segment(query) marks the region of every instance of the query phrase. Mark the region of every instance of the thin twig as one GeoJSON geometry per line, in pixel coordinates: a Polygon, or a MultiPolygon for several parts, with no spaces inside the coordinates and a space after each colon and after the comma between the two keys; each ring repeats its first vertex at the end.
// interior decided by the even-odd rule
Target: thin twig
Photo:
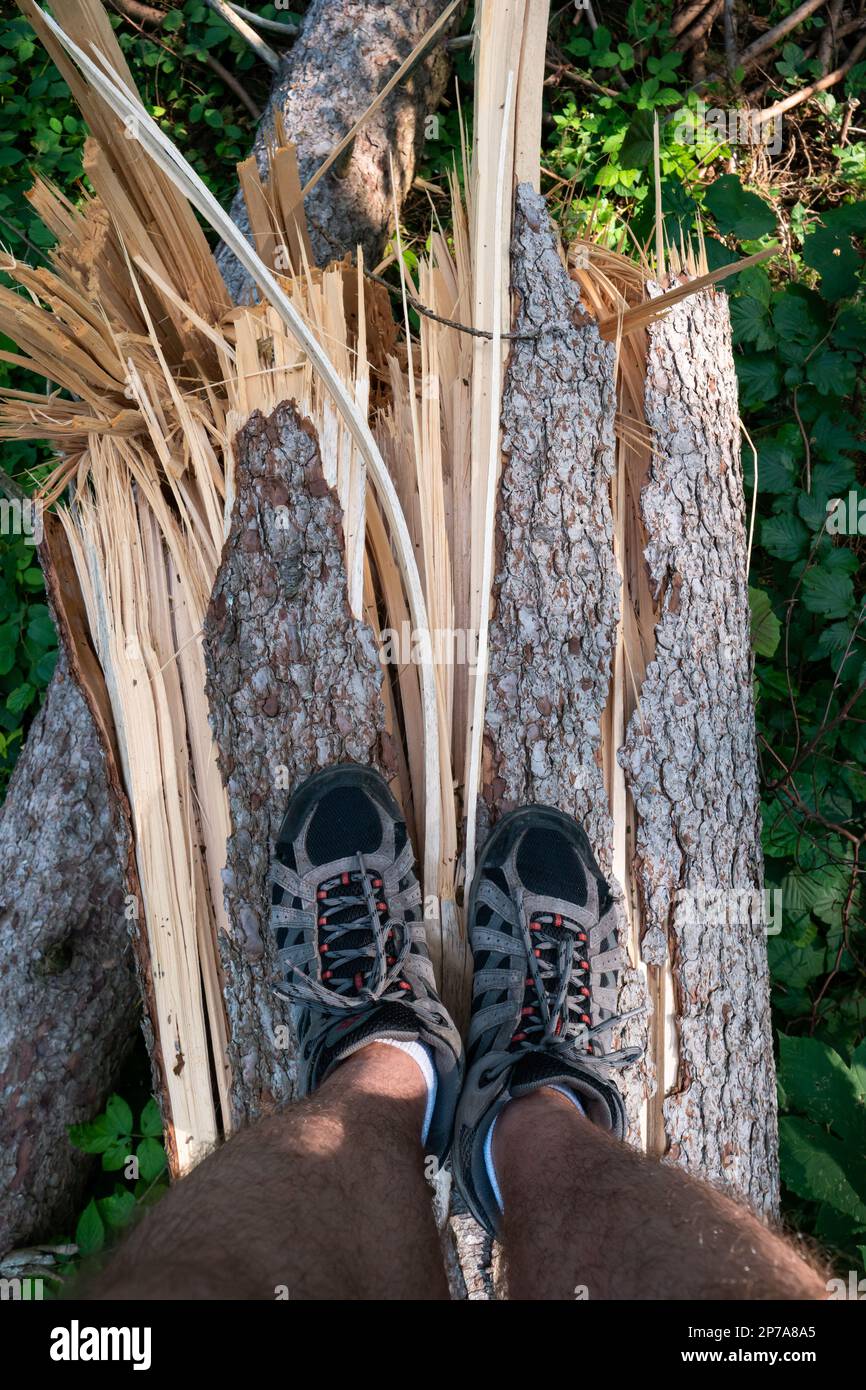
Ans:
{"type": "Polygon", "coordinates": [[[158,27],[162,25],[167,17],[167,12],[158,10],[137,0],[110,0],[112,6],[125,15],[144,24],[158,27]]]}
{"type": "Polygon", "coordinates": [[[825,4],[827,0],[805,0],[805,2],[747,47],[738,57],[737,66],[747,67],[760,56],[775,45],[778,40],[782,38],[807,19],[825,4]]]}
{"type": "MultiPolygon", "coordinates": [[[[419,314],[447,327],[472,337],[489,340],[495,336],[489,331],[472,327],[463,323],[441,316],[422,303],[413,295],[406,290],[406,298],[410,306],[419,314]]],[[[564,325],[548,325],[541,329],[527,333],[509,332],[497,335],[500,339],[516,341],[537,341],[543,332],[555,331],[564,325]]],[[[400,286],[393,285],[380,275],[372,271],[364,270],[365,277],[385,287],[393,295],[402,297],[403,291],[400,286]]]]}
{"type": "Polygon", "coordinates": [[[673,36],[677,36],[684,32],[703,12],[708,4],[712,4],[714,0],[693,0],[692,4],[688,4],[673,17],[670,26],[670,31],[673,36]]]}
{"type": "Polygon", "coordinates": [[[295,37],[298,32],[298,26],[292,23],[283,24],[278,21],[265,18],[243,7],[228,0],[231,9],[241,18],[247,21],[257,29],[284,37],[295,37]]]}
{"type": "Polygon", "coordinates": [[[208,7],[221,17],[226,24],[245,41],[252,50],[275,72],[279,72],[281,65],[279,56],[251,27],[245,20],[235,13],[226,0],[204,0],[208,7]]]}
{"type": "MultiPolygon", "coordinates": [[[[734,7],[733,0],[724,0],[724,13],[723,17],[724,39],[728,76],[732,79],[738,65],[734,7]]],[[[825,0],[820,0],[821,4],[825,0]]]]}
{"type": "Polygon", "coordinates": [[[4,493],[11,501],[23,501],[27,499],[27,494],[23,488],[9,475],[4,470],[0,469],[0,492],[4,493]]]}
{"type": "Polygon", "coordinates": [[[233,92],[246,108],[257,123],[263,114],[238,80],[221,62],[208,52],[205,59],[206,63],[227,87],[233,92]]]}
{"type": "Polygon", "coordinates": [[[853,67],[866,48],[866,34],[864,34],[853,48],[845,63],[819,80],[791,94],[774,105],[758,113],[755,117],[756,124],[760,125],[790,110],[819,93],[835,85],[843,79],[853,67]]]}

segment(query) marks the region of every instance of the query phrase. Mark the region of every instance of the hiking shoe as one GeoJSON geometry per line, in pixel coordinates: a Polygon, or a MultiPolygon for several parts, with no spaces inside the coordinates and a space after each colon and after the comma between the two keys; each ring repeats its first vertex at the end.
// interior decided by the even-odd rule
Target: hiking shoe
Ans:
{"type": "Polygon", "coordinates": [[[437,1076],[435,1104],[425,1145],[442,1163],[449,1148],[462,1075],[462,1040],[437,994],[425,938],[421,888],[414,872],[414,855],[401,813],[383,778],[371,769],[348,763],[330,767],[302,782],[292,797],[277,840],[273,865],[271,922],[277,945],[277,992],[291,1002],[299,1042],[298,1095],[305,1096],[316,1090],[339,1062],[375,1039],[386,1038],[425,1043],[431,1052],[437,1076]]]}
{"type": "Polygon", "coordinates": [[[627,1126],[623,1101],[611,1078],[612,1068],[629,1064],[642,1054],[638,1047],[613,1054],[606,1050],[611,1030],[631,1014],[616,1014],[618,975],[625,958],[616,941],[615,918],[611,893],[595,861],[585,832],[575,821],[552,807],[530,806],[507,814],[493,830],[482,851],[470,892],[467,920],[475,968],[467,1074],[458,1109],[453,1160],[454,1178],[473,1215],[493,1235],[498,1234],[501,1215],[485,1157],[485,1144],[496,1117],[508,1101],[544,1086],[564,1087],[577,1096],[588,1118],[621,1139],[627,1126]]]}

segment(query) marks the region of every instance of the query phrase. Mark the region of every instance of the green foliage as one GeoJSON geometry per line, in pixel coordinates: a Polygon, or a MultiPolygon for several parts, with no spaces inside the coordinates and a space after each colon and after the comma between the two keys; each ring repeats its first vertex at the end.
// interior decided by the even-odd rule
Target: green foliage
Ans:
{"type": "MultiPolygon", "coordinates": [[[[727,142],[741,95],[720,85],[703,92],[704,109],[681,74],[666,27],[673,7],[635,0],[623,21],[595,33],[563,14],[558,40],[569,67],[551,95],[551,130],[541,163],[569,185],[558,212],[566,238],[589,229],[623,251],[651,242],[654,230],[653,125],[658,116],[664,226],[671,243],[703,226],[710,269],[782,240],[787,254],[727,280],[742,417],[750,439],[742,448],[748,508],[756,507],[750,586],[759,739],[764,775],[764,844],[768,887],[782,890],[782,933],[768,938],[781,1066],[783,1174],[787,1215],[830,1247],[845,1268],[856,1267],[866,1228],[863,1098],[866,965],[860,838],[866,836],[866,635],[863,583],[866,525],[863,386],[866,349],[866,155],[863,144],[838,142],[845,104],[828,92],[798,144],[809,147],[809,160],[796,159],[774,187],[774,166],[727,142]]],[[[804,46],[788,43],[764,59],[779,95],[810,80],[817,63],[806,56],[809,31],[824,21],[818,16],[796,31],[804,46]]],[[[848,78],[847,93],[862,94],[866,71],[859,65],[848,78]]],[[[563,184],[552,183],[549,196],[556,205],[563,184]]]]}
{"type": "Polygon", "coordinates": [[[70,1142],[86,1154],[101,1155],[101,1168],[104,1173],[122,1173],[124,1181],[113,1181],[108,1192],[90,1197],[77,1222],[74,1239],[81,1257],[97,1254],[131,1223],[141,1209],[158,1198],[167,1187],[166,1155],[162,1139],[162,1124],[158,1106],[151,1096],[140,1112],[138,1126],[135,1130],[133,1110],[124,1098],[116,1094],[110,1097],[104,1112],[91,1122],[70,1126],[69,1133],[70,1142]]]}
{"type": "Polygon", "coordinates": [[[780,1121],[780,1151],[782,1176],[787,1188],[798,1198],[817,1203],[816,1229],[841,1263],[853,1268],[863,1262],[861,1241],[866,1232],[866,1044],[860,1044],[847,1064],[837,1051],[814,1038],[780,1036],[779,1084],[788,1113],[780,1121]]]}
{"type": "MultiPolygon", "coordinates": [[[[179,145],[216,196],[227,205],[237,185],[235,163],[246,156],[252,141],[253,118],[207,64],[209,54],[235,74],[259,106],[265,105],[271,75],[237,36],[200,0],[186,0],[171,10],[158,34],[142,32],[107,7],[121,47],[150,114],[179,145]]],[[[30,208],[25,196],[36,168],[75,201],[84,180],[82,159],[86,132],[67,87],[20,15],[4,18],[0,44],[0,245],[33,265],[42,262],[53,239],[30,208]]],[[[0,533],[0,800],[56,660],[56,642],[44,598],[44,585],[33,547],[23,537],[0,533]]],[[[49,452],[33,444],[8,441],[3,444],[2,470],[29,490],[45,473],[49,452]]],[[[45,382],[0,362],[0,385],[44,391],[45,382]]],[[[286,22],[297,21],[301,15],[266,5],[260,13],[286,22]]],[[[3,340],[0,349],[9,350],[14,346],[3,340]]]]}
{"type": "Polygon", "coordinates": [[[0,535],[0,797],[21,746],[25,724],[38,701],[38,693],[50,680],[56,658],[56,639],[48,608],[44,601],[44,580],[36,559],[34,547],[25,535],[0,535]]]}

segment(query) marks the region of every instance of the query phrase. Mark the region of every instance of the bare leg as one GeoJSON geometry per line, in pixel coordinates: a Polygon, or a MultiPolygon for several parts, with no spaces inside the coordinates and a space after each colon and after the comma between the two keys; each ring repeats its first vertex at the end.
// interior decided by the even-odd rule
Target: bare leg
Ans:
{"type": "Polygon", "coordinates": [[[280,1290],[291,1299],[447,1299],[448,1292],[424,1169],[420,1137],[426,1098],[426,1086],[415,1061],[393,1047],[373,1043],[344,1061],[315,1095],[243,1131],[178,1183],[136,1229],[101,1275],[90,1297],[110,1299],[274,1299],[280,1290]]]}
{"type": "Polygon", "coordinates": [[[504,1203],[504,1244],[508,1294],[513,1299],[729,1299],[825,1299],[825,1279],[804,1261],[788,1241],[768,1230],[750,1213],[713,1188],[643,1156],[595,1127],[561,1094],[545,1089],[512,1102],[502,1113],[494,1133],[494,1160],[504,1203]]]}

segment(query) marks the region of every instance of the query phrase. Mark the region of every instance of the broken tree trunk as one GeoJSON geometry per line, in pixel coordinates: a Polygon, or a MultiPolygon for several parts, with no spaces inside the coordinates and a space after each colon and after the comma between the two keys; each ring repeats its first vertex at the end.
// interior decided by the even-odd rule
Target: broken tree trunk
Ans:
{"type": "Polygon", "coordinates": [[[287,1007],[272,993],[273,945],[269,927],[271,854],[290,793],[305,776],[330,763],[349,760],[373,766],[390,779],[395,769],[384,724],[385,709],[381,696],[383,673],[372,629],[349,613],[341,508],[324,478],[315,432],[288,401],[266,418],[256,411],[237,436],[235,448],[237,498],[204,630],[208,694],[221,771],[228,792],[232,827],[224,876],[229,935],[221,940],[235,1124],[257,1117],[292,1096],[294,1040],[287,1007]]]}
{"type": "Polygon", "coordinates": [[[0,1181],[3,1193],[0,1252],[38,1232],[47,1235],[68,1226],[93,1160],[73,1149],[67,1138],[67,1125],[94,1118],[124,1061],[141,1015],[134,972],[123,876],[130,849],[127,822],[112,786],[103,745],[92,716],[61,652],[56,675],[15,771],[0,823],[0,861],[4,868],[0,901],[0,981],[4,1000],[0,1017],[0,1181]]]}
{"type": "MultiPolygon", "coordinates": [[[[266,171],[267,145],[274,140],[275,117],[280,117],[286,137],[296,145],[302,186],[307,183],[440,14],[443,0],[420,0],[410,5],[394,5],[391,0],[314,0],[305,14],[302,30],[285,59],[253,147],[262,173],[266,171]]],[[[345,155],[309,194],[303,205],[316,264],[323,265],[361,244],[366,265],[372,269],[379,261],[395,215],[408,192],[425,135],[425,118],[439,106],[450,68],[442,46],[434,46],[359,131],[345,155]]],[[[251,279],[229,249],[222,246],[216,259],[235,301],[248,297],[254,288],[251,279]]],[[[249,215],[241,192],[237,193],[232,209],[233,222],[250,239],[249,215]]]]}
{"type": "Polygon", "coordinates": [[[71,1216],[92,1161],[70,1146],[67,1126],[95,1117],[112,1089],[142,1018],[130,939],[137,917],[127,911],[131,854],[128,817],[113,783],[105,736],[64,653],[61,632],[61,652],[42,707],[31,728],[0,809],[0,1041],[0,1051],[9,1063],[0,1070],[0,1148],[12,1159],[0,1167],[4,1219],[0,1226],[0,1251],[58,1229],[71,1216]]]}
{"type": "MultiPolygon", "coordinates": [[[[117,815],[106,813],[89,817],[87,853],[82,853],[80,818],[58,802],[50,770],[67,767],[70,747],[74,747],[75,784],[91,807],[113,808],[116,796],[108,778],[105,739],[80,688],[76,671],[61,663],[49,685],[42,715],[34,722],[0,813],[0,881],[6,889],[0,902],[3,1000],[27,1000],[20,1013],[9,1007],[4,1039],[14,1040],[22,1029],[40,1038],[39,1063],[54,1101],[50,1114],[35,1104],[25,1125],[13,1077],[0,1090],[0,1133],[13,1135],[28,1161],[16,1157],[14,1169],[0,1171],[0,1190],[10,1193],[12,1226],[0,1230],[0,1250],[50,1230],[76,1202],[77,1180],[88,1164],[68,1143],[66,1125],[96,1114],[111,1089],[140,1017],[130,979],[128,949],[115,980],[105,964],[119,958],[114,948],[103,950],[117,925],[127,942],[129,922],[103,921],[104,905],[126,900],[128,849],[117,853],[117,815]],[[52,941],[72,932],[80,955],[77,975],[66,973],[81,998],[90,999],[101,977],[99,1027],[93,1027],[92,1010],[70,1008],[63,989],[33,989],[32,962],[19,943],[30,939],[36,952],[45,926],[44,877],[31,849],[32,832],[22,837],[21,827],[46,826],[42,843],[66,869],[66,885],[51,926],[52,941]],[[21,871],[29,872],[31,890],[9,908],[21,871]],[[80,920],[64,910],[64,902],[100,905],[80,920]],[[86,962],[97,962],[104,975],[84,980],[86,962]],[[68,1085],[67,1056],[76,1057],[75,1085],[68,1085]],[[44,1157],[53,1154],[50,1176],[44,1157]]],[[[256,151],[264,151],[275,111],[282,110],[286,130],[306,133],[304,177],[312,173],[338,138],[366,108],[399,59],[408,52],[439,12],[435,3],[412,7],[406,16],[378,0],[336,6],[318,1],[311,6],[257,137],[256,151]]],[[[435,108],[444,88],[447,64],[441,47],[420,63],[403,94],[399,88],[359,135],[348,157],[349,178],[332,175],[318,184],[310,201],[315,221],[326,230],[314,244],[318,260],[326,261],[362,242],[372,265],[381,255],[393,201],[388,170],[388,142],[394,135],[398,207],[411,182],[426,114],[435,108]]],[[[245,271],[223,250],[223,272],[236,294],[245,271]]],[[[239,193],[233,213],[248,232],[245,206],[239,193]]]]}
{"type": "MultiPolygon", "coordinates": [[[[614,469],[615,355],[581,305],[580,291],[564,269],[544,199],[526,183],[517,188],[511,256],[511,284],[518,301],[513,330],[538,337],[513,343],[504,383],[502,413],[502,467],[496,523],[496,561],[489,635],[489,659],[478,839],[507,811],[534,801],[556,806],[584,824],[601,868],[612,879],[613,829],[602,759],[602,715],[608,700],[620,603],[620,583],[614,555],[610,491],[614,469]]],[[[479,1297],[488,1294],[490,1244],[468,1216],[456,1216],[453,1227],[468,1290],[479,1297]]],[[[644,1089],[643,1068],[631,1068],[623,1084],[634,1138],[639,1142],[639,1111],[644,1089]]],[[[644,1003],[643,983],[633,969],[623,979],[620,1008],[632,1009],[644,1003]]],[[[645,1019],[628,1024],[627,1043],[645,1042],[645,1019]]],[[[613,887],[620,904],[620,930],[627,934],[620,884],[613,887]]]]}
{"type": "Polygon", "coordinates": [[[645,413],[653,434],[653,463],[641,505],[648,538],[646,557],[655,591],[662,594],[654,660],[650,663],[621,756],[637,812],[635,871],[644,917],[643,950],[658,1014],[674,1011],[679,1053],[649,1107],[655,1110],[655,1146],[696,1174],[719,1181],[769,1216],[778,1206],[776,1102],[766,943],[761,897],[763,883],[743,492],[736,383],[726,297],[707,291],[678,305],[650,328],[645,413]]]}
{"type": "MultiPolygon", "coordinates": [[[[621,1031],[620,1046],[643,1045],[644,1062],[615,1075],[629,1112],[630,1141],[731,1189],[764,1215],[773,1215],[778,1203],[775,1097],[765,937],[760,920],[761,859],[744,516],[736,387],[726,299],[711,292],[682,303],[650,329],[645,406],[655,453],[641,502],[647,535],[636,537],[642,555],[625,557],[627,572],[645,557],[655,588],[664,587],[651,660],[620,756],[635,805],[615,796],[610,713],[621,604],[611,500],[616,402],[614,354],[582,309],[580,292],[563,268],[544,202],[527,184],[516,195],[510,281],[518,299],[514,328],[538,336],[512,345],[503,394],[502,451],[478,837],[508,809],[535,800],[557,805],[583,823],[619,903],[621,935],[631,962],[621,981],[619,1010],[643,1009],[621,1031]],[[616,883],[614,846],[633,826],[634,861],[616,883]]],[[[468,1216],[457,1211],[450,1229],[469,1297],[490,1297],[494,1276],[491,1244],[468,1216]]]]}

